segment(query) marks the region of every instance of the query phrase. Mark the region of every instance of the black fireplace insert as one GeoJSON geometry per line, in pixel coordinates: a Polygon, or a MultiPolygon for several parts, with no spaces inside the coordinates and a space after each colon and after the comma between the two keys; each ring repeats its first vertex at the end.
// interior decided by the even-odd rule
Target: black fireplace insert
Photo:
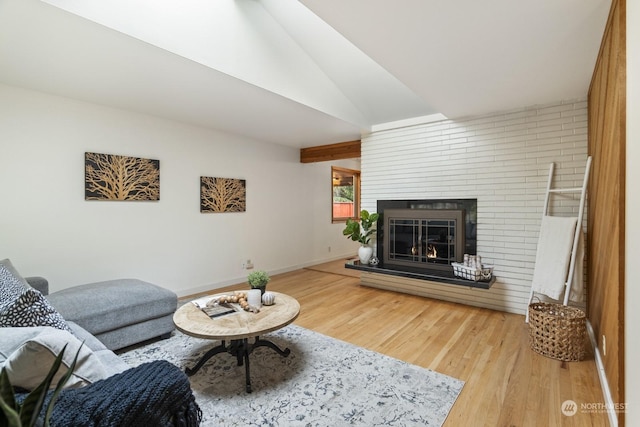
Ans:
{"type": "Polygon", "coordinates": [[[377,225],[377,256],[387,268],[393,266],[433,270],[452,270],[451,262],[462,262],[464,253],[476,255],[476,233],[477,199],[454,199],[436,200],[378,200],[377,211],[381,215],[377,225]]]}

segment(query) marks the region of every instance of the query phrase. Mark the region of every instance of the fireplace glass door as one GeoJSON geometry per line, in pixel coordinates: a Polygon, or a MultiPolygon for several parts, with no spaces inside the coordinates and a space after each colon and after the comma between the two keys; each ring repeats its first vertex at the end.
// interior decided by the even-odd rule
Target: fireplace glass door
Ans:
{"type": "Polygon", "coordinates": [[[426,268],[449,269],[450,263],[462,260],[464,248],[464,210],[441,210],[401,209],[385,211],[384,263],[426,268]]]}

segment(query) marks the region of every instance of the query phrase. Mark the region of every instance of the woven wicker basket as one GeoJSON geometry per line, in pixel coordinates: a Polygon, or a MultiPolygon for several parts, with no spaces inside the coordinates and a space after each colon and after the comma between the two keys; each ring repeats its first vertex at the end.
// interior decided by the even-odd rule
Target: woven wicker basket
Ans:
{"type": "Polygon", "coordinates": [[[553,303],[534,302],[529,305],[530,343],[531,349],[542,355],[562,361],[579,361],[583,359],[585,354],[586,324],[586,317],[584,311],[576,308],[553,303]]]}

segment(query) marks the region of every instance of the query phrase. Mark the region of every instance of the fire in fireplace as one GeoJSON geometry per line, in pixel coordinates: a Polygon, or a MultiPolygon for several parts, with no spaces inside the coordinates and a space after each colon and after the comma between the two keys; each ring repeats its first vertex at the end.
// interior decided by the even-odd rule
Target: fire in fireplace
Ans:
{"type": "Polygon", "coordinates": [[[442,266],[448,267],[452,262],[462,261],[464,253],[464,210],[393,209],[385,211],[384,226],[387,231],[385,235],[384,246],[384,265],[403,265],[438,269],[442,266]]]}
{"type": "Polygon", "coordinates": [[[427,258],[432,259],[437,259],[437,250],[435,246],[436,245],[430,244],[427,247],[427,258]]]}
{"type": "Polygon", "coordinates": [[[476,209],[477,203],[475,199],[458,199],[454,200],[414,200],[378,201],[378,212],[382,214],[378,226],[378,256],[386,267],[390,266],[442,270],[452,270],[451,262],[462,262],[465,253],[475,254],[476,247],[475,226],[476,209]]]}

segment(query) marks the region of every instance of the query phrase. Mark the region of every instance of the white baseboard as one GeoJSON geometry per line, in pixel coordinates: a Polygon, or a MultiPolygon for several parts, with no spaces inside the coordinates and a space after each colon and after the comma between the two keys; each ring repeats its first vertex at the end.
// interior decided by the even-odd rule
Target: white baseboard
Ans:
{"type": "MultiPolygon", "coordinates": [[[[179,298],[181,298],[189,295],[193,295],[209,291],[228,286],[239,284],[246,281],[246,275],[243,275],[223,281],[203,285],[196,287],[192,287],[178,291],[177,293],[179,298]]],[[[273,275],[285,273],[301,269],[326,262],[336,261],[342,259],[352,258],[356,256],[353,252],[349,254],[335,255],[332,257],[325,258],[304,263],[266,271],[269,275],[273,275]]]]}
{"type": "MultiPolygon", "coordinates": [[[[593,348],[595,361],[605,402],[607,408],[615,408],[615,407],[606,375],[604,368],[604,364],[600,354],[593,328],[590,322],[587,320],[586,324],[589,337],[593,348]]],[[[618,419],[614,410],[607,410],[611,427],[618,427],[618,419]]]]}

